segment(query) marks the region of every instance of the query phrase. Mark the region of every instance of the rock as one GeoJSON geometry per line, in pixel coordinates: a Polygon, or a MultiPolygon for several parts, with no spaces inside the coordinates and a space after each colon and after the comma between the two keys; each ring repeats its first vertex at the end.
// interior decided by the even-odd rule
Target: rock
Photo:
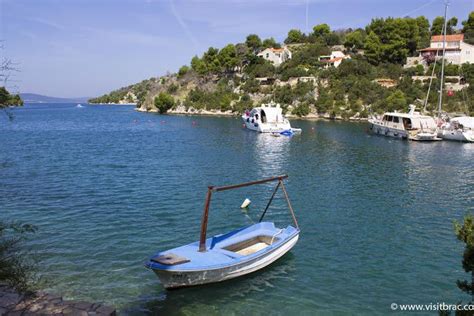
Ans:
{"type": "Polygon", "coordinates": [[[81,316],[104,315],[116,315],[115,309],[111,307],[105,306],[98,303],[91,303],[83,301],[64,301],[61,296],[42,292],[37,292],[27,296],[24,296],[18,293],[13,289],[0,285],[0,316],[19,315],[33,315],[37,316],[46,315],[64,315],[81,316]]]}
{"type": "Polygon", "coordinates": [[[17,304],[21,301],[22,297],[20,294],[14,293],[7,293],[1,297],[0,300],[0,307],[8,307],[13,305],[13,306],[17,304]]]}
{"type": "Polygon", "coordinates": [[[92,309],[93,304],[92,303],[84,302],[80,301],[82,302],[78,302],[74,304],[74,307],[81,310],[88,310],[92,309]]]}
{"type": "Polygon", "coordinates": [[[101,306],[96,310],[97,314],[101,315],[114,316],[116,315],[116,313],[115,309],[107,306],[101,306]]]}

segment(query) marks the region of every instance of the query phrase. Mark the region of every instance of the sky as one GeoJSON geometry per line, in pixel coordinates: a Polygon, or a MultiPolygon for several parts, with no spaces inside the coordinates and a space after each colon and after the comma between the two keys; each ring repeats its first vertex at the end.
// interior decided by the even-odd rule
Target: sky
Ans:
{"type": "MultiPolygon", "coordinates": [[[[443,14],[443,0],[192,0],[0,0],[0,39],[4,48],[0,51],[0,58],[8,58],[14,62],[18,71],[11,74],[6,87],[15,92],[32,93],[61,97],[97,96],[145,79],[177,71],[183,64],[188,64],[193,56],[200,55],[211,46],[220,48],[229,43],[243,42],[248,34],[255,33],[262,38],[272,37],[282,42],[290,29],[297,28],[307,32],[316,24],[327,23],[333,29],[365,27],[374,17],[396,17],[424,15],[430,19],[443,14]]],[[[448,16],[457,16],[460,24],[474,8],[474,0],[450,0],[448,16]]]]}

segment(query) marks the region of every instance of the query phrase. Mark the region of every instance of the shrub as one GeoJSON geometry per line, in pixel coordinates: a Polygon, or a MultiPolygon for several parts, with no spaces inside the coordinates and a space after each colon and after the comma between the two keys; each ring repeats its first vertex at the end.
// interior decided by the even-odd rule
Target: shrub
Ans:
{"type": "Polygon", "coordinates": [[[22,245],[28,234],[34,233],[36,229],[34,226],[26,224],[0,222],[0,283],[4,283],[16,289],[17,291],[24,292],[32,288],[35,278],[35,263],[27,254],[23,248],[22,250],[22,245]]]}
{"type": "Polygon", "coordinates": [[[310,108],[308,103],[306,102],[302,102],[304,103],[301,103],[296,107],[293,109],[292,113],[300,117],[308,115],[310,112],[310,108]]]}
{"type": "Polygon", "coordinates": [[[179,87],[180,86],[174,83],[173,83],[167,88],[167,92],[170,94],[174,94],[176,91],[177,93],[177,91],[179,87]]]}
{"type": "Polygon", "coordinates": [[[186,65],[184,65],[179,69],[178,73],[178,77],[182,77],[183,76],[188,72],[190,68],[186,65]]]}
{"type": "Polygon", "coordinates": [[[175,105],[175,103],[174,98],[170,95],[166,93],[162,92],[156,98],[155,96],[154,103],[155,107],[158,109],[160,114],[164,114],[165,113],[175,105]]]}

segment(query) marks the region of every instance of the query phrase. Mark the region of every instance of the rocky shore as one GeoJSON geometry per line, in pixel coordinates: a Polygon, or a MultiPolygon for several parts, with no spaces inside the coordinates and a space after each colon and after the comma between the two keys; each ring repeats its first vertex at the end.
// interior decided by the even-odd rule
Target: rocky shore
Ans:
{"type": "Polygon", "coordinates": [[[0,316],[35,315],[68,315],[81,316],[96,315],[107,316],[116,315],[116,310],[112,307],[97,303],[91,303],[82,301],[64,300],[61,296],[40,292],[29,294],[21,294],[9,287],[0,285],[0,316]]]}
{"type": "MultiPolygon", "coordinates": [[[[239,117],[241,115],[231,111],[210,110],[196,109],[191,108],[187,109],[183,106],[178,106],[174,108],[169,110],[166,114],[173,115],[191,115],[214,116],[239,117]]],[[[341,116],[332,117],[328,114],[309,113],[308,115],[302,117],[292,114],[286,114],[285,116],[290,119],[315,120],[335,120],[352,121],[356,122],[361,121],[367,121],[367,118],[357,117],[351,117],[346,119],[341,116]]],[[[157,109],[145,109],[142,107],[134,109],[140,112],[159,113],[157,109]]]]}

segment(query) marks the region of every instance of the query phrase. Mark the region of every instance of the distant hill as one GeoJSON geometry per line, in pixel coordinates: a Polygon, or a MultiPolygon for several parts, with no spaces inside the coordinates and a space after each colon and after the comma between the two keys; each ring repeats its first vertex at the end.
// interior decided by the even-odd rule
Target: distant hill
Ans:
{"type": "Polygon", "coordinates": [[[20,95],[24,103],[87,103],[88,97],[67,98],[63,98],[47,96],[31,93],[20,93],[20,95]]]}

